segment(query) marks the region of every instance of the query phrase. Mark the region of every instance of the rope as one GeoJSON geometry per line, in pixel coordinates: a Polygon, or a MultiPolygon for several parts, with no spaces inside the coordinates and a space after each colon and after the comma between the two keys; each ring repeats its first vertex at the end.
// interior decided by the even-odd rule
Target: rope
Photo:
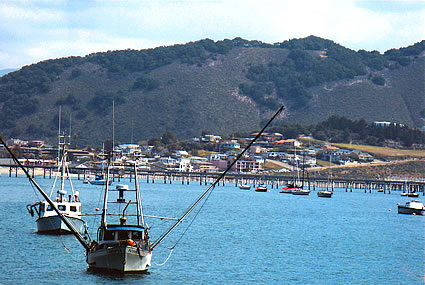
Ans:
{"type": "Polygon", "coordinates": [[[65,251],[68,255],[70,259],[74,262],[79,262],[82,260],[77,260],[74,258],[73,257],[71,254],[71,250],[67,247],[66,246],[61,237],[59,238],[61,242],[61,243],[64,248],[65,251]]]}
{"type": "Polygon", "coordinates": [[[165,265],[168,261],[170,259],[171,255],[172,254],[174,249],[172,248],[170,248],[170,252],[167,258],[164,262],[159,264],[155,263],[153,263],[157,266],[161,266],[165,265]]]}
{"type": "Polygon", "coordinates": [[[209,198],[212,192],[215,188],[216,187],[214,187],[207,196],[202,204],[191,221],[178,239],[173,246],[169,248],[170,252],[168,256],[164,262],[159,264],[158,264],[154,262],[155,265],[158,266],[162,266],[166,264],[170,258],[174,250],[174,249],[186,233],[197,217],[201,210],[204,206],[206,202],[209,198]]]}
{"type": "Polygon", "coordinates": [[[170,249],[173,250],[177,245],[186,233],[188,230],[192,225],[195,220],[204,206],[215,188],[214,186],[213,189],[208,194],[201,205],[198,210],[195,214],[193,218],[176,242],[170,249]]]}

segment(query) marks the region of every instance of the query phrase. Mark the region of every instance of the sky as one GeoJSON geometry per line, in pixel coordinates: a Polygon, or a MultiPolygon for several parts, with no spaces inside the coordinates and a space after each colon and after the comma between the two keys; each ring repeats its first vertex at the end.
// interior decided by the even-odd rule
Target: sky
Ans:
{"type": "Polygon", "coordinates": [[[369,51],[376,50],[382,53],[389,49],[408,46],[425,39],[425,1],[404,0],[400,1],[390,0],[255,0],[107,0],[0,0],[0,69],[17,68],[44,60],[70,56],[84,56],[90,53],[126,49],[143,49],[176,44],[181,44],[207,38],[214,40],[232,39],[236,37],[272,43],[313,35],[328,39],[354,50],[364,49],[369,51]]]}

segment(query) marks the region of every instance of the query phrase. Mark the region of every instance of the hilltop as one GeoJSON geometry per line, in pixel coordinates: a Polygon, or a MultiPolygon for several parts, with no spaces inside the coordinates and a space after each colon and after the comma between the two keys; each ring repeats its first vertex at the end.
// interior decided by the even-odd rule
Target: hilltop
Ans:
{"type": "Polygon", "coordinates": [[[367,121],[386,120],[404,124],[413,127],[423,127],[425,118],[424,61],[425,41],[403,48],[390,50],[382,54],[375,51],[353,51],[329,40],[311,36],[272,44],[238,38],[214,42],[207,39],[180,45],[143,50],[125,50],[91,54],[84,57],[71,57],[49,60],[26,66],[17,71],[6,74],[0,80],[0,108],[3,115],[0,124],[0,133],[7,137],[54,140],[56,136],[59,105],[63,109],[62,126],[69,126],[71,119],[74,141],[79,145],[95,145],[112,137],[112,100],[115,104],[115,139],[125,142],[137,141],[161,135],[165,130],[172,130],[180,139],[198,136],[204,130],[225,134],[256,130],[282,103],[287,107],[279,120],[311,124],[326,119],[331,115],[339,115],[354,119],[363,118],[367,121]]]}

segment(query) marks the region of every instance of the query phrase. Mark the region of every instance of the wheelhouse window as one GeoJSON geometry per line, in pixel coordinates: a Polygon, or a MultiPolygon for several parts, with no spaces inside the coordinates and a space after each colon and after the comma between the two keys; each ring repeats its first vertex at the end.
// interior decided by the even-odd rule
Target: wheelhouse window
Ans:
{"type": "Polygon", "coordinates": [[[77,211],[77,207],[75,206],[70,206],[70,211],[75,212],[77,211]]]}
{"type": "Polygon", "coordinates": [[[118,240],[125,240],[130,238],[129,236],[129,232],[125,231],[118,231],[118,240]]]}
{"type": "Polygon", "coordinates": [[[132,238],[133,240],[137,240],[142,239],[142,232],[138,231],[133,231],[132,234],[132,238]]]}
{"type": "Polygon", "coordinates": [[[114,240],[114,232],[112,231],[106,231],[105,230],[103,239],[106,240],[114,240]]]}
{"type": "Polygon", "coordinates": [[[64,205],[58,205],[58,209],[61,211],[65,211],[66,210],[66,206],[64,205]]]}

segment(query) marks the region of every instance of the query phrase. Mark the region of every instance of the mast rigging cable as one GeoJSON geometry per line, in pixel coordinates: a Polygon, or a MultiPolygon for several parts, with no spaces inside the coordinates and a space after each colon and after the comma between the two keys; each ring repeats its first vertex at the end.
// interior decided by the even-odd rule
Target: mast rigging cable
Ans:
{"type": "MultiPolygon", "coordinates": [[[[264,131],[275,118],[283,109],[285,105],[282,105],[269,120],[264,126],[244,149],[228,167],[196,201],[177,221],[173,226],[172,226],[155,241],[151,247],[152,250],[174,230],[187,216],[200,202],[200,201],[204,199],[208,193],[212,192],[216,185],[226,174],[243,155],[261,135],[264,131]]],[[[191,224],[194,222],[192,220],[191,224]]],[[[186,228],[185,232],[188,230],[186,228]]]]}

